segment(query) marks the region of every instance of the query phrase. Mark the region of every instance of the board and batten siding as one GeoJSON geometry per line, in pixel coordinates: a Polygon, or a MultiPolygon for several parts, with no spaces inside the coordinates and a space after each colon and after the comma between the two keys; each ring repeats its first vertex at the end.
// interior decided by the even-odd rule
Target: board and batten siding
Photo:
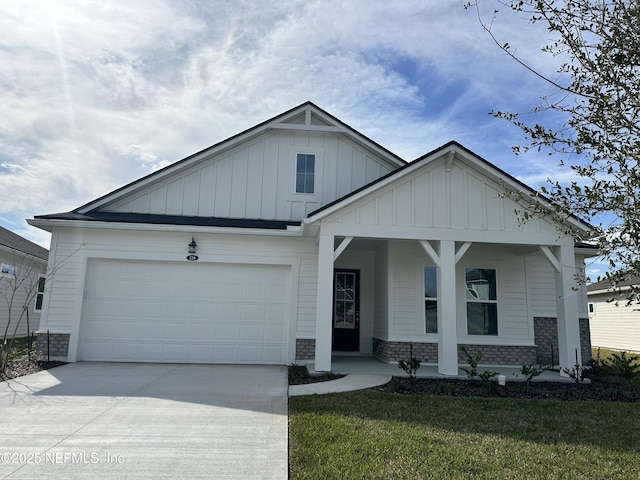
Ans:
{"type": "MultiPolygon", "coordinates": [[[[45,331],[49,329],[53,333],[73,333],[77,331],[84,291],[87,258],[104,258],[158,261],[186,261],[187,246],[192,234],[172,232],[148,232],[133,230],[95,229],[74,230],[66,229],[54,229],[52,240],[56,257],[51,261],[56,262],[55,273],[50,282],[49,288],[53,294],[45,296],[46,315],[42,316],[40,330],[45,331]]],[[[317,246],[314,239],[286,238],[273,236],[197,234],[199,263],[268,263],[285,265],[291,262],[295,264],[297,281],[296,318],[290,319],[297,328],[296,334],[309,338],[315,337],[316,294],[317,288],[317,246]]]]}
{"type": "Polygon", "coordinates": [[[640,311],[635,303],[627,306],[626,294],[618,295],[614,292],[593,295],[589,295],[589,302],[593,304],[594,311],[589,314],[592,346],[627,351],[640,352],[640,311]]]}
{"type": "Polygon", "coordinates": [[[483,176],[467,165],[456,161],[448,170],[444,159],[438,160],[408,175],[405,181],[394,182],[367,195],[340,211],[328,216],[323,222],[335,222],[352,225],[392,227],[451,229],[460,232],[467,231],[516,232],[524,234],[534,232],[557,237],[557,232],[554,225],[542,219],[533,219],[521,225],[514,211],[521,208],[517,202],[503,195],[503,188],[495,182],[483,176]]]}
{"type": "Polygon", "coordinates": [[[119,200],[104,206],[100,210],[126,213],[159,214],[229,218],[240,218],[299,221],[310,212],[390,172],[393,168],[387,161],[366,151],[343,135],[334,133],[279,130],[264,134],[250,142],[241,144],[230,150],[200,161],[181,172],[142,188],[119,200]],[[297,153],[316,154],[315,189],[314,194],[295,194],[295,170],[297,153]]]}

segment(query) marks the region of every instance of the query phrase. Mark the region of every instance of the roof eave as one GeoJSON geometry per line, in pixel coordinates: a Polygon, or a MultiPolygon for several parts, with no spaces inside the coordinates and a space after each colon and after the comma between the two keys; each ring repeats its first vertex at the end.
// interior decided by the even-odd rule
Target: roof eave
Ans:
{"type": "Polygon", "coordinates": [[[32,258],[37,261],[42,261],[40,262],[46,263],[48,262],[48,258],[44,258],[40,256],[15,248],[2,244],[0,244],[0,250],[11,253],[18,252],[19,254],[27,256],[32,258]]]}
{"type": "MultiPolygon", "coordinates": [[[[204,159],[233,148],[237,145],[272,129],[283,128],[288,124],[281,123],[300,114],[309,109],[313,110],[314,114],[327,121],[339,125],[338,131],[329,126],[328,131],[337,131],[346,135],[357,143],[385,158],[392,166],[401,167],[407,164],[406,161],[311,102],[308,101],[302,104],[228,138],[220,142],[175,162],[168,166],[145,176],[79,207],[72,211],[79,213],[87,213],[145,186],[157,182],[178,171],[188,167],[204,159]]],[[[304,125],[292,124],[292,128],[304,127],[304,125]]],[[[321,126],[313,125],[313,129],[321,128],[321,126]]]]}
{"type": "Polygon", "coordinates": [[[155,223],[126,222],[91,220],[74,220],[66,219],[34,218],[26,221],[31,225],[49,232],[52,232],[54,228],[102,229],[125,230],[162,231],[201,233],[234,234],[271,236],[290,236],[297,237],[301,236],[302,230],[300,226],[294,225],[289,226],[285,229],[261,228],[225,227],[201,225],[155,223]]]}

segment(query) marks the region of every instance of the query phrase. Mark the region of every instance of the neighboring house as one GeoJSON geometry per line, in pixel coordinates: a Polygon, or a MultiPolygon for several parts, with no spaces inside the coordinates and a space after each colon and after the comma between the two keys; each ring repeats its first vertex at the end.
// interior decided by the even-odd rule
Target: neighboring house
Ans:
{"type": "Polygon", "coordinates": [[[514,211],[528,205],[531,189],[454,141],[408,163],[310,102],[306,103],[67,213],[37,216],[28,222],[52,233],[51,262],[67,259],[57,271],[45,301],[40,331],[49,330],[58,355],[68,360],[283,364],[312,361],[317,370],[330,371],[334,353],[373,355],[389,363],[408,358],[410,345],[423,362],[436,364],[442,374],[458,374],[458,363],[466,361],[461,348],[482,352],[485,364],[514,365],[539,361],[574,366],[576,352],[584,362],[590,357],[586,289],[575,290],[575,277],[594,250],[575,246],[565,227],[584,232],[589,226],[573,217],[561,229],[545,219],[533,219],[521,226],[514,211]],[[518,204],[507,191],[525,194],[523,204],[518,204]]]}
{"type": "Polygon", "coordinates": [[[640,352],[640,306],[636,301],[629,303],[627,298],[633,285],[640,285],[640,277],[633,277],[621,283],[615,288],[611,288],[611,283],[605,280],[588,285],[587,289],[588,297],[588,307],[591,329],[592,346],[610,349],[633,352],[640,352]]]}
{"type": "Polygon", "coordinates": [[[0,226],[0,341],[4,340],[6,331],[7,338],[12,338],[15,332],[16,337],[25,337],[29,332],[37,331],[40,321],[40,312],[43,299],[48,256],[48,250],[0,226]]]}

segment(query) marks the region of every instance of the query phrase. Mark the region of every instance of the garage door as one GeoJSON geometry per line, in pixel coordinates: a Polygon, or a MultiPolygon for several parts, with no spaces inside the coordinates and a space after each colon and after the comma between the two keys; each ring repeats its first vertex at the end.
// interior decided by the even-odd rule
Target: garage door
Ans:
{"type": "Polygon", "coordinates": [[[78,354],[79,360],[106,361],[172,362],[203,363],[254,363],[287,364],[289,283],[290,268],[285,266],[101,260],[90,260],[88,264],[78,354]]]}

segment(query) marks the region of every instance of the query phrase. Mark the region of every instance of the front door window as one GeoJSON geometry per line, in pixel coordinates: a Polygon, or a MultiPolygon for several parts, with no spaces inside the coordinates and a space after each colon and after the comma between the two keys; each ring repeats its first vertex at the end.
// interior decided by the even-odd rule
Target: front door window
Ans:
{"type": "Polygon", "coordinates": [[[355,272],[336,272],[335,305],[334,326],[337,328],[354,329],[356,321],[355,312],[355,272]]]}
{"type": "Polygon", "coordinates": [[[334,298],[333,321],[333,351],[359,351],[359,271],[355,270],[335,270],[334,277],[334,298]]]}

